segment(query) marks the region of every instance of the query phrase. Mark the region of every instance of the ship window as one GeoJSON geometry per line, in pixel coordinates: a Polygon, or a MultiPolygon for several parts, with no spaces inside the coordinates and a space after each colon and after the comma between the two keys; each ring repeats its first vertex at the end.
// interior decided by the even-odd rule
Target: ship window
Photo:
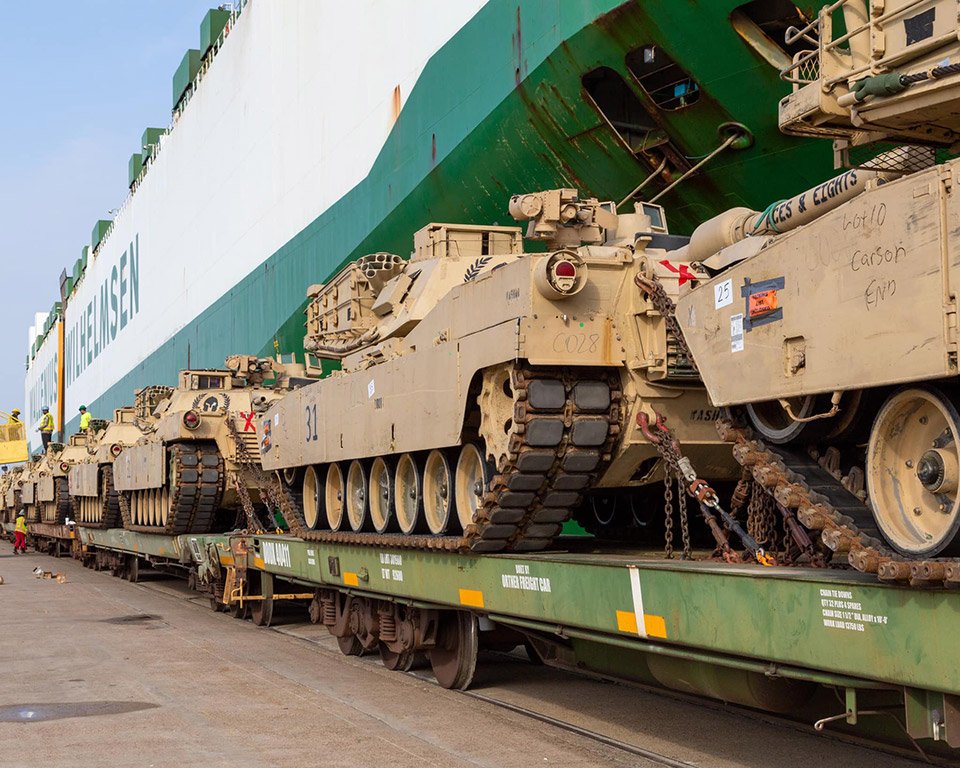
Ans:
{"type": "Polygon", "coordinates": [[[639,98],[618,73],[607,67],[600,67],[584,75],[582,81],[585,90],[597,109],[631,151],[635,154],[663,143],[664,139],[661,131],[654,125],[639,98]]]}
{"type": "Polygon", "coordinates": [[[741,38],[770,64],[780,70],[787,68],[797,53],[811,48],[811,44],[800,37],[788,46],[786,42],[786,33],[792,27],[802,29],[808,22],[807,17],[789,0],[752,0],[735,9],[730,16],[732,26],[741,38]]]}
{"type": "Polygon", "coordinates": [[[223,389],[223,376],[198,375],[197,380],[197,389],[223,389]]]}
{"type": "Polygon", "coordinates": [[[651,44],[634,50],[627,54],[626,61],[627,67],[636,78],[643,90],[659,108],[668,111],[674,111],[690,106],[700,98],[700,86],[660,48],[651,44]]]}

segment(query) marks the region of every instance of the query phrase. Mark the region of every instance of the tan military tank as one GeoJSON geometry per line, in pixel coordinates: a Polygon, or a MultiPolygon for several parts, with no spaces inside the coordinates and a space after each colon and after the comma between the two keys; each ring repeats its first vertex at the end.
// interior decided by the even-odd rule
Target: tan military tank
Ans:
{"type": "Polygon", "coordinates": [[[742,407],[757,436],[729,429],[739,459],[790,515],[819,532],[824,543],[855,567],[891,579],[960,585],[960,561],[941,558],[960,555],[960,430],[958,389],[957,295],[960,290],[960,161],[939,162],[938,147],[955,148],[960,137],[960,49],[956,2],[931,0],[920,15],[903,14],[904,4],[851,2],[842,4],[849,32],[834,31],[832,15],[825,13],[799,34],[817,44],[785,73],[796,88],[780,105],[781,125],[786,132],[834,139],[837,158],[850,170],[791,199],[776,202],[762,213],[736,208],[701,225],[686,248],[671,255],[692,259],[716,276],[680,297],[675,314],[715,404],[742,407]]]}
{"type": "Polygon", "coordinates": [[[20,476],[22,472],[22,465],[8,468],[6,472],[0,473],[0,522],[9,523],[14,522],[16,512],[20,506],[20,476]]]}
{"type": "Polygon", "coordinates": [[[319,357],[339,361],[341,369],[321,381],[284,397],[267,409],[262,420],[261,454],[264,468],[280,472],[286,485],[284,514],[302,536],[368,542],[373,535],[398,546],[439,547],[487,551],[547,548],[575,512],[595,527],[616,519],[617,489],[634,488],[644,515],[663,509],[664,469],[656,449],[636,422],[644,408],[668,416],[708,477],[729,478],[736,467],[711,424],[716,416],[679,341],[649,297],[634,284],[637,275],[657,275],[668,294],[677,295],[680,283],[697,277],[686,262],[665,260],[665,252],[687,240],[669,234],[662,207],[638,203],[630,213],[617,215],[614,204],[579,198],[575,189],[561,189],[513,197],[510,214],[528,224],[527,237],[547,252],[525,253],[519,227],[430,224],[416,233],[410,260],[382,252],[363,257],[308,293],[306,349],[319,357]]]}
{"type": "MultiPolygon", "coordinates": [[[[225,369],[180,371],[178,386],[167,391],[141,421],[133,425],[142,432],[133,445],[125,446],[121,432],[130,437],[131,430],[114,427],[118,442],[102,440],[97,455],[101,491],[108,454],[113,454],[112,479],[125,529],[176,534],[188,532],[208,532],[217,527],[232,527],[238,510],[246,514],[242,524],[261,527],[252,506],[260,501],[264,485],[258,473],[258,413],[291,387],[303,382],[303,366],[243,355],[228,357],[225,369]]],[[[101,503],[110,504],[108,495],[98,496],[98,509],[101,503]]],[[[93,488],[88,481],[85,489],[88,495],[93,488]]],[[[107,523],[101,511],[100,524],[107,523]]],[[[149,405],[137,407],[144,412],[149,405]]]]}
{"type": "Polygon", "coordinates": [[[69,473],[69,491],[73,505],[73,513],[78,524],[84,527],[105,529],[122,526],[119,495],[114,485],[113,476],[113,466],[116,459],[124,449],[134,445],[150,431],[155,420],[153,413],[155,408],[173,392],[172,387],[151,386],[139,390],[135,397],[135,406],[116,409],[112,420],[105,422],[88,448],[87,457],[69,473]]]}
{"type": "Polygon", "coordinates": [[[86,453],[87,434],[81,433],[71,436],[67,444],[53,442],[49,444],[45,453],[34,457],[24,465],[21,489],[21,496],[28,522],[59,524],[65,523],[73,512],[69,493],[67,476],[70,468],[75,463],[82,460],[86,453]]]}

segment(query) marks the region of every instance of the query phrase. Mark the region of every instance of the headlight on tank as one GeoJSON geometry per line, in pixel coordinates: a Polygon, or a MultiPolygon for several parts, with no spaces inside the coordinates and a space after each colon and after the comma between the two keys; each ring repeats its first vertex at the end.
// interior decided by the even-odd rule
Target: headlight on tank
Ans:
{"type": "Polygon", "coordinates": [[[112,456],[117,457],[122,451],[122,446],[118,444],[112,444],[110,448],[110,452],[112,456]]]}
{"type": "Polygon", "coordinates": [[[577,254],[571,251],[558,251],[541,259],[535,268],[534,277],[536,288],[546,298],[552,300],[559,300],[575,295],[581,291],[586,284],[588,275],[587,265],[577,254]]]}
{"type": "Polygon", "coordinates": [[[70,465],[69,464],[65,462],[61,462],[60,465],[60,470],[65,473],[69,470],[70,465]]]}
{"type": "Polygon", "coordinates": [[[196,411],[191,409],[184,413],[182,420],[183,425],[190,430],[195,430],[200,426],[201,420],[200,414],[196,411]]]}

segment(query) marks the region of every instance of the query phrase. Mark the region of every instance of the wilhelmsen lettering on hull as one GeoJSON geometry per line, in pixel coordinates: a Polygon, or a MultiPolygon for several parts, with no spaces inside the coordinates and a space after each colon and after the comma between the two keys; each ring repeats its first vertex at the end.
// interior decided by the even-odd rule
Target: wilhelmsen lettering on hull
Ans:
{"type": "Polygon", "coordinates": [[[65,337],[65,376],[68,387],[128,325],[140,311],[139,268],[139,237],[138,233],[108,271],[97,292],[93,292],[86,306],[70,307],[70,325],[65,337]]]}

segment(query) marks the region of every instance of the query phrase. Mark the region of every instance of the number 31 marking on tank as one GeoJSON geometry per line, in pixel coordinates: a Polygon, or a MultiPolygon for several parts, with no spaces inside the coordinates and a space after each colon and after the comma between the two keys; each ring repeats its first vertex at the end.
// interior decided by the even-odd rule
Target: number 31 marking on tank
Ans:
{"type": "Polygon", "coordinates": [[[306,442],[317,441],[318,439],[317,426],[318,426],[316,404],[305,406],[306,422],[306,442]]]}

